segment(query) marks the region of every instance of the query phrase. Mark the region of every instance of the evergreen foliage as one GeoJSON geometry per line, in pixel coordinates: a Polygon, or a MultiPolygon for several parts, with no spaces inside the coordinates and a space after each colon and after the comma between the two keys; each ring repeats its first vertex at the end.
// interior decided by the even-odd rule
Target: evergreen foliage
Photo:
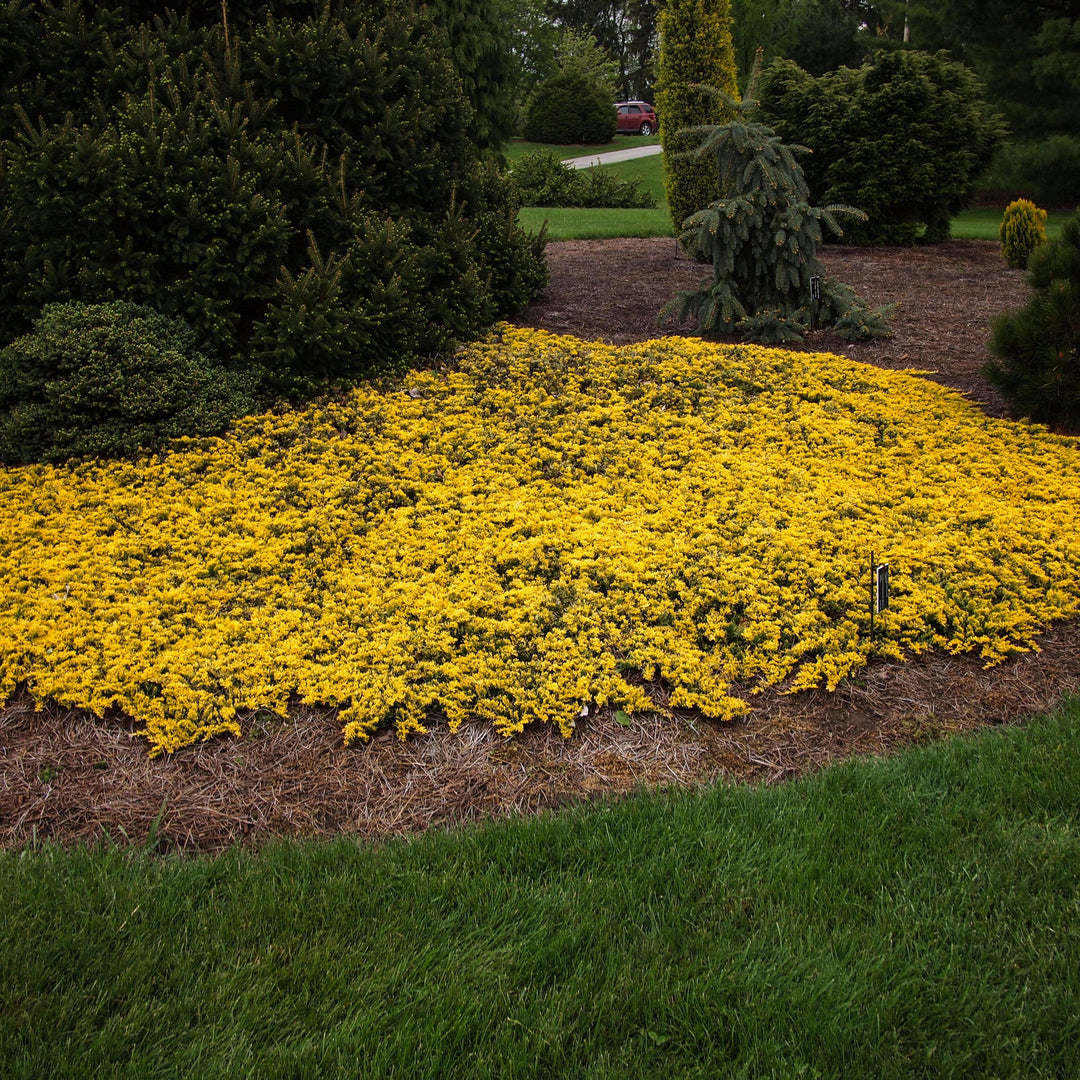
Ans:
{"type": "Polygon", "coordinates": [[[850,338],[886,336],[889,332],[881,313],[869,310],[848,287],[829,278],[815,252],[822,238],[822,223],[841,236],[837,215],[862,218],[860,211],[837,205],[820,208],[810,207],[804,174],[795,155],[805,148],[785,145],[770,129],[747,118],[753,102],[745,101],[728,124],[699,126],[686,132],[700,141],[693,157],[712,166],[723,197],[687,219],[683,244],[699,251],[713,264],[712,276],[704,278],[698,290],[680,293],[664,311],[678,310],[681,319],[693,313],[704,336],[735,336],[768,343],[798,341],[812,326],[833,329],[850,338]]]}
{"type": "Polygon", "coordinates": [[[1005,210],[999,230],[1002,254],[1010,268],[1026,269],[1030,258],[1036,248],[1046,241],[1045,225],[1047,212],[1026,199],[1018,199],[1009,204],[1005,210]]]}
{"type": "Polygon", "coordinates": [[[74,456],[134,456],[156,450],[178,436],[217,434],[234,418],[249,410],[252,404],[240,377],[221,368],[197,349],[195,333],[180,321],[168,319],[147,308],[117,300],[103,305],[57,304],[46,307],[31,331],[0,351],[0,461],[11,466],[36,461],[58,461],[74,456]]]}
{"type": "Polygon", "coordinates": [[[738,91],[732,38],[729,0],[668,0],[659,17],[660,48],[655,98],[655,105],[664,149],[665,193],[676,233],[691,214],[713,203],[719,195],[715,171],[708,162],[687,154],[695,145],[694,137],[683,132],[685,128],[710,124],[722,124],[733,116],[731,101],[737,101],[738,91]],[[721,95],[708,93],[702,87],[715,87],[721,95]]]}
{"type": "Polygon", "coordinates": [[[253,9],[248,22],[200,24],[187,14],[137,26],[125,24],[121,12],[67,0],[63,7],[33,6],[32,50],[16,43],[0,87],[0,346],[26,332],[45,305],[73,299],[95,304],[119,297],[187,321],[216,356],[258,368],[263,393],[300,392],[445,349],[527,302],[544,281],[543,238],[528,237],[517,228],[513,187],[479,159],[470,131],[475,118],[448,55],[445,31],[402,0],[364,0],[302,19],[253,9]]]}
{"type": "MultiPolygon", "coordinates": [[[[734,46],[738,70],[747,74],[751,73],[759,49],[765,64],[780,56],[790,59],[809,72],[819,74],[844,66],[857,67],[866,55],[865,45],[860,40],[860,27],[865,21],[876,22],[864,4],[844,3],[840,0],[731,0],[734,46]]],[[[872,33],[880,27],[865,25],[865,32],[872,33]]]]}
{"type": "Polygon", "coordinates": [[[517,113],[513,95],[509,28],[503,17],[498,0],[425,0],[428,11],[436,22],[447,34],[451,59],[472,110],[472,117],[469,129],[470,136],[480,150],[498,150],[513,137],[517,113]]]}
{"type": "Polygon", "coordinates": [[[1047,206],[1059,208],[1071,208],[1080,203],[1080,134],[1058,133],[1041,138],[1023,138],[1004,148],[995,160],[991,173],[987,180],[987,187],[997,190],[1022,191],[1047,206]]]}
{"type": "Polygon", "coordinates": [[[948,238],[950,218],[969,205],[978,179],[988,167],[1004,136],[1001,118],[986,105],[978,79],[970,70],[941,53],[934,55],[912,51],[878,52],[872,62],[856,70],[845,68],[815,78],[790,61],[778,59],[765,68],[759,86],[759,119],[786,141],[805,144],[814,152],[805,169],[812,198],[857,206],[867,213],[867,222],[852,227],[847,237],[856,243],[910,245],[918,239],[936,243],[948,238]]]}
{"type": "Polygon", "coordinates": [[[575,65],[557,73],[538,86],[528,106],[523,131],[525,139],[533,142],[553,144],[604,144],[610,142],[616,132],[616,113],[612,99],[600,80],[575,65]]]}
{"type": "MultiPolygon", "coordinates": [[[[424,0],[428,17],[445,33],[448,55],[473,111],[469,131],[471,138],[481,150],[498,149],[512,137],[516,113],[513,96],[510,31],[498,0],[424,0]]],[[[226,11],[231,29],[244,34],[271,15],[303,23],[330,14],[336,21],[351,4],[338,0],[256,0],[229,0],[226,11]]],[[[155,17],[165,18],[170,11],[182,13],[196,26],[206,28],[218,25],[222,16],[222,0],[119,0],[126,24],[152,23],[155,17]]],[[[364,1],[370,17],[376,22],[384,16],[387,5],[364,1]]]]}
{"type": "Polygon", "coordinates": [[[1018,412],[1036,421],[1061,426],[1073,432],[1080,431],[1080,209],[1065,223],[1062,238],[1039,246],[1031,256],[1027,278],[1033,292],[1025,307],[1001,314],[994,322],[989,348],[995,358],[984,370],[989,381],[999,387],[1018,412]]]}
{"type": "Polygon", "coordinates": [[[509,171],[522,206],[635,209],[655,207],[655,199],[651,192],[639,189],[637,180],[621,180],[599,167],[575,169],[565,164],[552,150],[542,150],[523,155],[511,164],[509,171]]]}
{"type": "Polygon", "coordinates": [[[576,30],[571,27],[564,27],[559,30],[554,49],[554,59],[556,70],[564,71],[574,69],[581,70],[599,82],[614,102],[619,96],[619,66],[599,44],[592,33],[576,30]]]}

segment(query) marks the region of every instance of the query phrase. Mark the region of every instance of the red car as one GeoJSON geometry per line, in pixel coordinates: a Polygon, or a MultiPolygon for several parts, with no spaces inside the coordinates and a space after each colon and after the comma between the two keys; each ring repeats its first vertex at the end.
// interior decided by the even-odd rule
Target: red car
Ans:
{"type": "Polygon", "coordinates": [[[645,136],[650,135],[656,131],[658,127],[656,115],[652,105],[644,101],[616,102],[617,116],[617,134],[639,134],[645,136]]]}

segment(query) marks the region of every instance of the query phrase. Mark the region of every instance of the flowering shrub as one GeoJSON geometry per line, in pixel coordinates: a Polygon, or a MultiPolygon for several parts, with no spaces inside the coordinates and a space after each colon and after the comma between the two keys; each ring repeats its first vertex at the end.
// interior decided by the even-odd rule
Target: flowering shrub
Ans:
{"type": "Polygon", "coordinates": [[[928,649],[979,650],[988,663],[1031,646],[1039,629],[1080,609],[1080,457],[1074,443],[1036,427],[988,419],[956,394],[914,377],[833,357],[673,338],[620,348],[505,327],[462,354],[456,371],[413,373],[395,393],[359,389],[344,400],[240,421],[228,438],[187,440],[172,454],[143,461],[12,468],[0,473],[0,699],[25,680],[35,699],[136,716],[156,753],[240,727],[248,709],[287,710],[290,695],[336,707],[349,741],[391,722],[403,736],[436,717],[453,729],[469,716],[486,717],[505,735],[541,719],[569,733],[584,703],[634,712],[653,708],[648,684],[666,681],[670,704],[724,720],[747,710],[746,697],[767,686],[833,688],[875,652],[899,659],[928,649]],[[869,552],[892,565],[893,602],[869,635],[869,552]]]}

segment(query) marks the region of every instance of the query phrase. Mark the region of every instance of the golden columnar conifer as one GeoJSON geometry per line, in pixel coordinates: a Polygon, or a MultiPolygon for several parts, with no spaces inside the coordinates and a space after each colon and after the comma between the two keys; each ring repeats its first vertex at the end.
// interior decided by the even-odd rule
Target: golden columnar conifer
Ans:
{"type": "Polygon", "coordinates": [[[701,138],[682,136],[680,130],[693,125],[726,123],[734,113],[719,99],[696,88],[702,84],[717,88],[734,99],[739,98],[731,28],[730,0],[669,0],[659,18],[660,43],[656,103],[664,154],[665,183],[668,205],[677,235],[687,217],[718,199],[719,195],[715,163],[709,160],[693,161],[676,156],[682,151],[696,147],[701,138]]]}

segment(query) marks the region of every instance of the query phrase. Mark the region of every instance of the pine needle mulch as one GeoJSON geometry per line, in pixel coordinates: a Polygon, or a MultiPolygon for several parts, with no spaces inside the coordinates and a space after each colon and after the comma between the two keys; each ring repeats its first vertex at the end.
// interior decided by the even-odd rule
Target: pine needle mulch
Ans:
{"type": "MultiPolygon", "coordinates": [[[[373,840],[436,826],[550,809],[575,800],[625,794],[641,787],[721,781],[779,783],[854,754],[874,754],[991,725],[1020,723],[1080,688],[1080,621],[1055,626],[1039,639],[1040,649],[986,670],[977,656],[927,655],[903,664],[876,661],[833,692],[763,693],[743,720],[719,725],[691,715],[636,717],[626,727],[607,711],[582,720],[570,741],[546,724],[505,741],[488,723],[467,724],[453,737],[438,728],[403,743],[386,731],[364,746],[344,747],[335,713],[296,706],[287,721],[263,715],[248,719],[242,739],[220,738],[156,759],[121,717],[99,723],[92,716],[50,706],[38,714],[25,694],[0,711],[0,844],[11,847],[48,839],[71,843],[110,839],[140,845],[152,834],[160,850],[216,851],[236,842],[259,844],[275,836],[350,834],[373,840]]],[[[957,242],[926,249],[827,249],[826,266],[875,304],[897,304],[893,339],[850,348],[819,335],[807,345],[887,367],[933,369],[935,380],[965,391],[993,415],[1007,415],[1004,404],[980,378],[989,321],[996,312],[1024,300],[1022,276],[1006,268],[992,243],[957,242]]],[[[552,286],[517,322],[619,343],[656,337],[655,312],[674,290],[695,281],[701,269],[676,255],[673,240],[573,242],[551,246],[552,286]]]]}

